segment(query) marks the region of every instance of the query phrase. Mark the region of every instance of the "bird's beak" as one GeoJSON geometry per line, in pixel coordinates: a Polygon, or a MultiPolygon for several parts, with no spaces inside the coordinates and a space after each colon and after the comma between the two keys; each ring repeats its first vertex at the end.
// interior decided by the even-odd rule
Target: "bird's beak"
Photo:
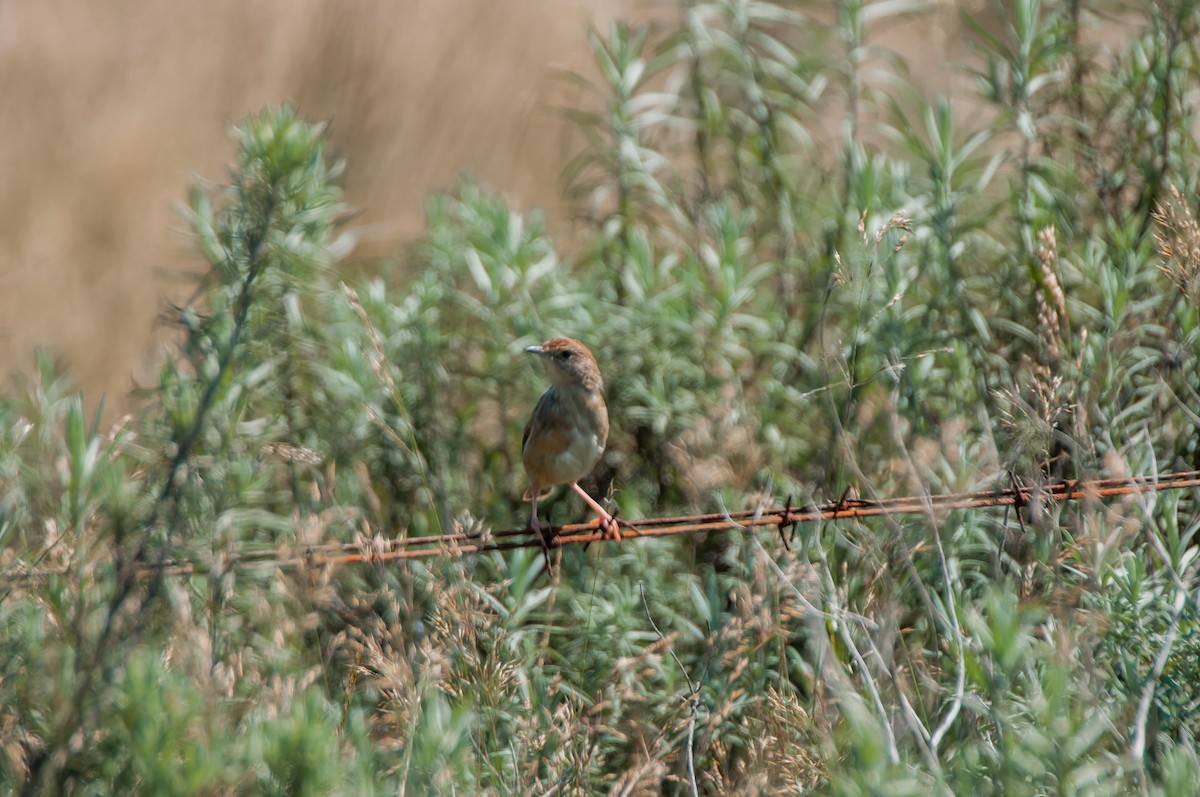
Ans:
{"type": "Polygon", "coordinates": [[[531,354],[541,355],[545,353],[545,349],[541,346],[529,346],[524,351],[531,354]]]}

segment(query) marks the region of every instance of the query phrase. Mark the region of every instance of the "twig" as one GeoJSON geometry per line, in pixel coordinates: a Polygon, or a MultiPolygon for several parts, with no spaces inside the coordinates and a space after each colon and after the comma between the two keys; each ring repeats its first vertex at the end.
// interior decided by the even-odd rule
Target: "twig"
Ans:
{"type": "Polygon", "coordinates": [[[566,775],[554,784],[555,785],[541,795],[539,797],[552,797],[560,791],[565,783],[566,775]]]}
{"type": "MultiPolygon", "coordinates": [[[[1177,571],[1165,546],[1153,530],[1155,525],[1151,522],[1152,508],[1149,504],[1156,499],[1151,495],[1140,505],[1146,519],[1147,536],[1176,587],[1176,592],[1172,607],[1171,619],[1162,645],[1155,659],[1140,696],[1134,724],[1135,728],[1131,749],[1131,753],[1137,762],[1144,781],[1144,763],[1146,740],[1146,728],[1155,690],[1174,643],[1183,609],[1190,593],[1189,583],[1195,572],[1193,568],[1186,579],[1177,571]]],[[[1151,460],[1157,466],[1154,450],[1148,446],[1151,460]]]]}
{"type": "Polygon", "coordinates": [[[699,686],[693,683],[686,669],[652,617],[645,594],[644,583],[639,582],[639,590],[647,618],[658,637],[666,646],[668,651],[687,681],[689,693],[689,718],[686,751],[686,763],[689,779],[689,783],[693,797],[698,797],[698,790],[694,767],[694,737],[698,702],[699,686]]]}
{"type": "MultiPolygon", "coordinates": [[[[870,694],[880,721],[887,743],[889,761],[893,764],[898,764],[900,759],[895,735],[875,681],[868,668],[866,662],[859,651],[850,634],[846,623],[836,623],[835,628],[854,659],[870,694]]],[[[831,602],[835,601],[831,596],[831,602]]]]}
{"type": "Polygon", "coordinates": [[[1173,603],[1171,620],[1163,643],[1156,657],[1152,668],[1143,687],[1135,716],[1135,730],[1131,749],[1131,753],[1141,769],[1144,763],[1147,721],[1157,684],[1174,643],[1180,618],[1187,598],[1187,592],[1181,588],[1176,590],[1176,595],[1173,603]]]}
{"type": "MultiPolygon", "coordinates": [[[[830,585],[826,599],[834,609],[829,613],[816,609],[791,583],[773,558],[768,555],[757,538],[751,535],[751,539],[784,582],[800,597],[804,604],[833,622],[831,623],[851,653],[862,675],[879,716],[887,740],[889,761],[894,764],[899,762],[899,752],[893,731],[873,677],[868,670],[866,663],[848,631],[848,624],[844,619],[860,617],[838,607],[836,596],[824,551],[821,546],[817,547],[824,572],[830,585]]],[[[861,620],[875,628],[875,625],[862,616],[861,620]]],[[[738,525],[731,520],[727,514],[728,522],[738,525]]],[[[845,497],[837,503],[844,503],[845,497]]]]}
{"type": "MultiPolygon", "coordinates": [[[[907,468],[915,486],[919,488],[927,522],[931,530],[944,580],[946,607],[956,651],[957,667],[955,694],[945,716],[932,733],[921,739],[922,745],[928,740],[927,752],[934,770],[938,769],[938,747],[960,712],[965,690],[965,666],[964,641],[957,615],[954,581],[941,537],[941,529],[933,510],[933,500],[927,490],[900,432],[895,390],[892,391],[889,403],[889,413],[893,420],[890,425],[894,443],[903,456],[907,468]]],[[[1013,485],[1015,510],[1020,521],[1021,507],[1026,500],[1025,495],[1014,481],[1013,485]]],[[[908,702],[901,689],[897,688],[904,705],[911,712],[908,702]]],[[[932,601],[926,601],[932,610],[932,601]]]]}

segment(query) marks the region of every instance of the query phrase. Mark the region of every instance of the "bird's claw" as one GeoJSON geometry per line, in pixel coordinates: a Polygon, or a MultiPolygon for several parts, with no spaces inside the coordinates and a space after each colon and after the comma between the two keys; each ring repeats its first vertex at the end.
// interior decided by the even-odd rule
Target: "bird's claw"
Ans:
{"type": "Polygon", "coordinates": [[[557,534],[553,533],[553,527],[545,527],[539,522],[531,522],[531,528],[541,546],[545,549],[559,544],[559,539],[557,534]],[[543,535],[543,528],[546,529],[547,534],[543,535]]]}
{"type": "Polygon", "coordinates": [[[605,536],[611,537],[615,541],[620,542],[622,538],[619,529],[618,521],[611,515],[606,518],[601,519],[600,527],[605,536]]]}

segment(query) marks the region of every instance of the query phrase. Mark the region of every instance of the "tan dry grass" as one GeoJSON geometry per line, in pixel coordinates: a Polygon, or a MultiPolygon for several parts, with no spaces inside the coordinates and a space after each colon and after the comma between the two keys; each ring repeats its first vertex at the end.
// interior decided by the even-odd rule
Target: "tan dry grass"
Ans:
{"type": "MultiPolygon", "coordinates": [[[[62,356],[92,397],[108,393],[110,408],[121,409],[135,377],[145,381],[163,338],[152,331],[164,295],[180,299],[187,289],[164,275],[200,268],[174,208],[195,175],[220,181],[233,151],[225,127],[264,106],[291,99],[310,118],[333,118],[332,148],[348,158],[345,188],[367,234],[359,255],[390,253],[421,230],[423,199],[433,189],[448,187],[465,171],[502,192],[519,208],[545,207],[553,230],[567,220],[558,195],[563,167],[580,142],[548,106],[582,104],[582,96],[552,75],[557,68],[588,72],[590,61],[584,29],[589,24],[603,27],[611,17],[660,18],[674,14],[669,0],[528,0],[513,4],[487,0],[346,4],[323,0],[235,0],[87,3],[76,0],[48,0],[38,3],[9,3],[0,8],[0,312],[0,376],[30,367],[32,347],[45,344],[62,356]]],[[[933,12],[879,31],[874,40],[908,58],[916,85],[969,96],[967,82],[943,67],[946,60],[969,58],[959,11],[986,9],[983,0],[961,5],[943,1],[930,4],[933,12]]]]}
{"type": "Polygon", "coordinates": [[[61,353],[92,395],[102,390],[120,404],[140,364],[154,358],[152,327],[164,295],[182,295],[185,287],[162,274],[200,268],[174,208],[195,175],[221,180],[234,150],[225,133],[228,124],[268,104],[291,100],[310,118],[331,118],[334,151],[349,155],[345,186],[350,203],[365,210],[366,254],[388,252],[420,230],[423,199],[433,188],[449,187],[464,170],[503,191],[520,207],[555,206],[561,168],[573,146],[567,124],[540,108],[569,101],[550,68],[584,69],[588,62],[583,30],[633,6],[632,0],[593,2],[550,0],[503,5],[486,0],[347,5],[319,0],[280,3],[235,1],[154,3],[141,0],[100,4],[54,0],[6,5],[0,13],[0,206],[0,375],[29,367],[31,347],[44,344],[61,353]]]}

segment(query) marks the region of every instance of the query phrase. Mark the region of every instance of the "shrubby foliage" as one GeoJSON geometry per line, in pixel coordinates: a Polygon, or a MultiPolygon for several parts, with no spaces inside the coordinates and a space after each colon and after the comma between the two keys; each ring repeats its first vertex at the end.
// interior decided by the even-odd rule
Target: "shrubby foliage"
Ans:
{"type": "MultiPolygon", "coordinates": [[[[869,34],[917,8],[895,3],[842,3],[831,26],[774,2],[682,2],[677,31],[614,27],[590,36],[599,75],[594,106],[574,111],[589,141],[567,177],[581,220],[571,255],[554,245],[538,215],[523,216],[471,181],[429,202],[427,239],[371,277],[349,270],[337,171],[323,156],[323,130],[287,108],[263,112],[237,127],[238,161],[224,189],[193,192],[190,221],[211,268],[193,301],[168,313],[179,340],[137,413],[106,429],[48,360],[0,402],[0,616],[5,630],[0,658],[0,779],[12,793],[464,793],[1195,794],[1200,785],[1196,738],[1198,590],[1195,493],[1179,492],[1057,505],[1036,498],[1046,482],[1186,470],[1197,467],[1200,233],[1194,214],[1198,9],[1187,3],[1127,7],[1129,39],[1112,54],[1087,45],[1091,8],[1017,0],[997,27],[978,24],[973,110],[909,90],[869,34]],[[614,436],[593,481],[627,517],[828,499],[850,489],[867,498],[1028,485],[1036,499],[1021,511],[953,511],[800,527],[788,548],[770,534],[725,534],[564,550],[552,575],[538,551],[332,569],[229,568],[232,554],[297,556],[317,542],[511,528],[523,517],[519,438],[542,377],[520,350],[556,333],[587,340],[605,371],[614,436]],[[162,560],[205,562],[196,572],[145,569],[162,560]]],[[[576,520],[576,501],[550,501],[553,522],[576,520]]]]}

